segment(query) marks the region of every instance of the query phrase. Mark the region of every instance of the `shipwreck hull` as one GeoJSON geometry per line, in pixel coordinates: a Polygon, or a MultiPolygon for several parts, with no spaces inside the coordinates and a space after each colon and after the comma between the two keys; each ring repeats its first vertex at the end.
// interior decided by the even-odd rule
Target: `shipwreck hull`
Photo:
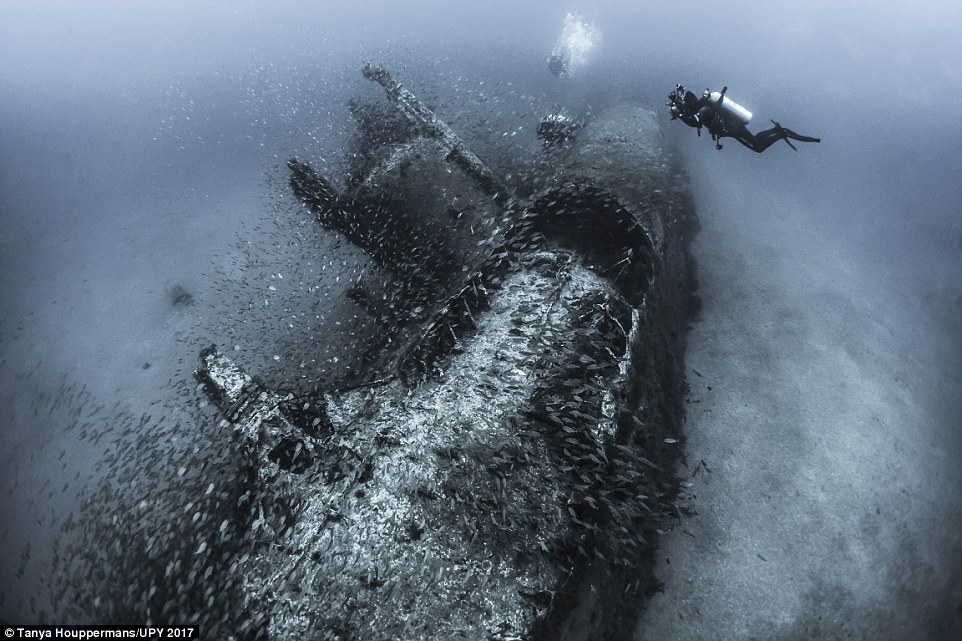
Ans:
{"type": "Polygon", "coordinates": [[[576,138],[531,150],[539,174],[525,197],[517,196],[432,113],[383,70],[367,67],[365,75],[380,82],[413,128],[409,137],[363,153],[369,164],[344,193],[305,164],[291,161],[292,188],[324,226],[367,251],[375,268],[368,287],[353,294],[384,329],[369,351],[365,377],[314,399],[292,399],[261,388],[214,346],[204,351],[198,374],[248,447],[255,518],[234,566],[243,586],[236,637],[280,639],[453,639],[622,638],[650,584],[646,569],[657,515],[667,509],[675,451],[663,438],[678,435],[682,418],[681,334],[687,311],[686,234],[692,230],[690,212],[674,190],[659,127],[650,111],[629,107],[601,115],[576,130],[576,138]]]}

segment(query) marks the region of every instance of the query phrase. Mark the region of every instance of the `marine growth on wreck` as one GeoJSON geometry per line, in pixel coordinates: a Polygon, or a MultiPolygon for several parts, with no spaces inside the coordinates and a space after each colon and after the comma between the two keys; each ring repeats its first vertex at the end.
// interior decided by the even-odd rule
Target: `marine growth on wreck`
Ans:
{"type": "Polygon", "coordinates": [[[381,324],[381,336],[365,356],[369,366],[363,379],[315,398],[283,397],[257,384],[214,346],[204,351],[198,374],[248,447],[259,510],[249,529],[250,547],[234,570],[242,575],[244,605],[238,634],[273,638],[579,638],[614,633],[623,622],[617,599],[649,589],[643,567],[652,532],[651,515],[664,509],[667,455],[659,440],[679,429],[679,343],[672,333],[684,310],[667,307],[684,303],[675,291],[684,279],[683,243],[669,256],[665,247],[686,233],[682,202],[672,202],[664,145],[653,113],[629,106],[599,115],[565,136],[545,136],[535,156],[541,170],[527,196],[512,193],[454,132],[384,69],[366,66],[364,75],[380,83],[408,124],[404,140],[380,145],[371,121],[354,180],[343,192],[305,163],[290,160],[291,188],[321,225],[361,248],[377,267],[378,280],[351,293],[381,324]]]}
{"type": "MultiPolygon", "coordinates": [[[[367,318],[350,357],[363,365],[351,374],[312,385],[313,393],[273,389],[244,363],[246,351],[210,345],[201,351],[195,400],[211,399],[219,412],[219,429],[233,435],[233,446],[217,456],[242,472],[210,483],[201,499],[163,511],[194,516],[146,539],[124,535],[116,514],[86,529],[88,537],[116,536],[126,541],[101,552],[119,565],[141,568],[124,596],[77,602],[96,614],[198,623],[219,639],[605,639],[629,635],[639,601],[658,587],[649,570],[658,531],[677,515],[673,470],[682,420],[684,327],[690,311],[692,281],[686,253],[695,218],[677,181],[655,113],[625,104],[576,120],[557,112],[530,126],[540,135],[505,180],[470,149],[463,139],[386,69],[367,65],[363,75],[383,87],[387,101],[350,103],[358,133],[345,152],[349,170],[343,178],[324,176],[305,161],[289,160],[289,188],[307,217],[366,256],[368,270],[345,293],[367,318]]],[[[198,469],[182,466],[177,482],[205,485],[219,467],[212,459],[198,469]]],[[[113,497],[107,484],[91,504],[113,497]]],[[[110,577],[83,579],[104,586],[110,577]]]]}

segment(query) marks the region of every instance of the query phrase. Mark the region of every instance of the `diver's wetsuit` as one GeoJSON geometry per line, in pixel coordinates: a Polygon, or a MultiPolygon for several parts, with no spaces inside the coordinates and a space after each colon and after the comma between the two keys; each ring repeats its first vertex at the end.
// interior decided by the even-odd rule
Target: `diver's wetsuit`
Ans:
{"type": "Polygon", "coordinates": [[[759,154],[779,140],[784,140],[795,150],[789,139],[804,142],[820,142],[820,138],[804,136],[781,126],[777,121],[772,121],[775,126],[753,135],[744,123],[733,117],[729,117],[712,103],[707,93],[699,98],[679,84],[674,92],[669,94],[672,119],[680,119],[686,124],[699,130],[704,126],[716,143],[716,148],[721,149],[720,138],[731,137],[759,154]]]}
{"type": "MultiPolygon", "coordinates": [[[[799,134],[789,129],[783,127],[776,121],[772,121],[775,127],[760,132],[756,134],[751,134],[745,126],[741,125],[742,132],[737,135],[727,134],[740,142],[745,146],[756,152],[760,153],[764,151],[776,141],[784,139],[789,146],[795,148],[788,139],[804,142],[820,142],[820,138],[805,136],[799,134]]],[[[720,147],[716,141],[716,146],[720,147]]]]}

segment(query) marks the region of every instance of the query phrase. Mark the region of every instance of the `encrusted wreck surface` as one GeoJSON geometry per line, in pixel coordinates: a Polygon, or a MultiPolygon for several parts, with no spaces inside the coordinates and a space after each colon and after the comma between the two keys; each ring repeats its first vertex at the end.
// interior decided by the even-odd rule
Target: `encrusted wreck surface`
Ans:
{"type": "Polygon", "coordinates": [[[650,583],[647,567],[656,515],[665,509],[674,449],[664,438],[677,435],[682,417],[681,331],[686,311],[686,242],[690,214],[673,190],[663,142],[654,114],[634,106],[608,111],[533,150],[526,194],[512,193],[461,139],[383,69],[367,67],[364,75],[379,82],[410,124],[409,132],[378,144],[376,135],[363,136],[362,162],[344,193],[305,164],[291,160],[291,186],[323,225],[368,253],[378,275],[351,294],[381,325],[379,340],[370,343],[365,377],[316,398],[295,398],[266,390],[213,346],[203,352],[198,374],[246,446],[252,487],[244,499],[256,505],[247,540],[231,567],[243,583],[236,638],[305,639],[554,639],[621,638],[650,583]]]}

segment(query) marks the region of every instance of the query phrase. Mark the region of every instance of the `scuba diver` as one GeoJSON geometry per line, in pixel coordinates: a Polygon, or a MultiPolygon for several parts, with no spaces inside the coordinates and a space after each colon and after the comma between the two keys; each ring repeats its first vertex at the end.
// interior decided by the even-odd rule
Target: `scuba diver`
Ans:
{"type": "Polygon", "coordinates": [[[576,75],[585,68],[589,60],[589,55],[599,42],[601,35],[592,21],[582,18],[578,12],[572,12],[565,15],[562,31],[555,44],[547,61],[548,68],[551,73],[559,78],[576,75]]]}
{"type": "Polygon", "coordinates": [[[772,120],[774,127],[752,135],[747,126],[752,117],[752,113],[725,96],[728,87],[723,88],[721,92],[712,92],[707,89],[700,98],[680,84],[676,84],[675,90],[670,93],[668,105],[672,115],[672,120],[679,119],[690,127],[696,127],[699,137],[703,126],[707,129],[716,145],[716,149],[722,149],[720,138],[731,137],[759,154],[779,140],[784,140],[793,150],[797,150],[790,140],[820,143],[820,138],[804,136],[782,126],[776,121],[772,120]]]}
{"type": "Polygon", "coordinates": [[[552,54],[548,60],[548,67],[551,73],[559,77],[567,73],[568,67],[568,60],[564,57],[558,54],[552,54]]]}

